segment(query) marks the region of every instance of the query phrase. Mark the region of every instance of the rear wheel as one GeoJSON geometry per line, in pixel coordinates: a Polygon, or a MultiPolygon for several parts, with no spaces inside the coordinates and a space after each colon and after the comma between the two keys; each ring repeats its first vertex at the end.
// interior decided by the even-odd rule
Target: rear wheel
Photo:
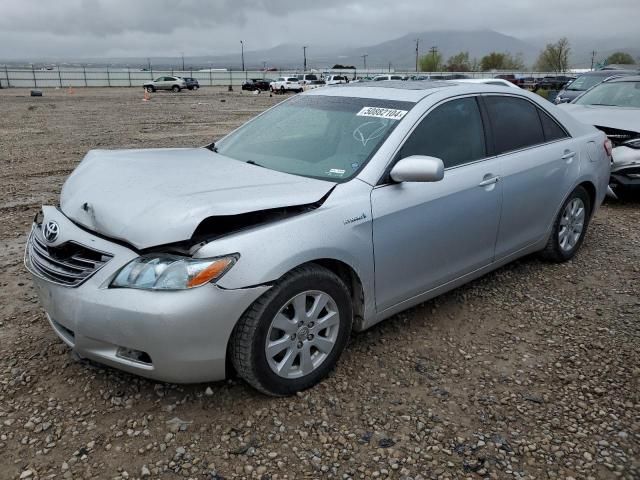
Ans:
{"type": "Polygon", "coordinates": [[[253,304],[236,325],[231,341],[231,359],[238,374],[256,389],[271,395],[289,395],[315,385],[333,369],[349,338],[352,322],[352,305],[348,289],[342,280],[332,272],[320,266],[308,265],[296,269],[287,274],[264,295],[253,304]]]}
{"type": "Polygon", "coordinates": [[[155,92],[155,88],[151,86],[147,86],[146,89],[146,90],[148,93],[152,93],[155,92]]]}
{"type": "Polygon", "coordinates": [[[568,197],[562,207],[555,221],[551,235],[545,248],[541,253],[542,258],[555,262],[563,262],[573,258],[581,246],[585,237],[591,213],[591,203],[589,195],[583,187],[579,186],[568,197]]]}

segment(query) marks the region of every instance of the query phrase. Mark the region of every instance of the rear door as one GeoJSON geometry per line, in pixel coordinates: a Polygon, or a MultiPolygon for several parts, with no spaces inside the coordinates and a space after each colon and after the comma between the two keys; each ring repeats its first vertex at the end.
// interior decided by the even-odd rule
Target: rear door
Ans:
{"type": "Polygon", "coordinates": [[[371,194],[373,225],[376,303],[379,312],[487,265],[493,260],[502,197],[501,184],[497,181],[500,173],[500,160],[487,155],[486,140],[481,113],[476,98],[472,96],[449,100],[436,107],[416,126],[397,155],[398,159],[413,155],[435,156],[443,160],[445,167],[444,180],[431,183],[389,183],[375,187],[371,194]]]}
{"type": "Polygon", "coordinates": [[[546,112],[524,97],[500,96],[485,96],[484,101],[490,121],[495,152],[502,160],[502,184],[504,200],[496,248],[496,260],[515,253],[543,239],[547,233],[565,197],[569,192],[579,173],[579,154],[574,141],[559,123],[546,112]]]}

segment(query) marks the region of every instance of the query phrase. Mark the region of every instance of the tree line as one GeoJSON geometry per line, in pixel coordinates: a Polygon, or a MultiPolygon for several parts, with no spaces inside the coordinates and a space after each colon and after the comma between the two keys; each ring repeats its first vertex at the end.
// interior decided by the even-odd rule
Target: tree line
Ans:
{"type": "MultiPolygon", "coordinates": [[[[450,57],[445,61],[442,55],[435,49],[419,58],[419,71],[430,72],[444,71],[455,72],[486,71],[495,70],[524,70],[525,66],[522,54],[513,54],[506,52],[492,52],[479,59],[475,58],[471,59],[468,51],[458,53],[450,57]]],[[[553,72],[565,72],[570,69],[569,58],[571,47],[568,39],[564,37],[555,42],[547,44],[539,54],[538,58],[532,69],[536,71],[553,72]]],[[[604,64],[636,64],[635,59],[626,52],[615,52],[605,59],[604,64]]]]}

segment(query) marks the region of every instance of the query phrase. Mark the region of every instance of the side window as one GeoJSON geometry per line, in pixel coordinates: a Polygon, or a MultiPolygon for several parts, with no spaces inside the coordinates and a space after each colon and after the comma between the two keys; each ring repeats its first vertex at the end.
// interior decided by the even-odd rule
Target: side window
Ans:
{"type": "Polygon", "coordinates": [[[443,160],[445,168],[448,168],[478,160],[486,156],[484,129],[476,98],[463,98],[450,101],[436,108],[425,117],[412,133],[401,149],[400,158],[415,155],[423,155],[436,157],[443,160]]]}
{"type": "Polygon", "coordinates": [[[554,120],[545,112],[539,109],[538,110],[539,116],[541,121],[544,135],[546,142],[557,140],[568,137],[568,135],[560,125],[554,120]]]}
{"type": "Polygon", "coordinates": [[[544,136],[540,120],[535,106],[526,100],[507,96],[488,96],[485,100],[493,129],[496,153],[499,154],[544,143],[544,136]]]}

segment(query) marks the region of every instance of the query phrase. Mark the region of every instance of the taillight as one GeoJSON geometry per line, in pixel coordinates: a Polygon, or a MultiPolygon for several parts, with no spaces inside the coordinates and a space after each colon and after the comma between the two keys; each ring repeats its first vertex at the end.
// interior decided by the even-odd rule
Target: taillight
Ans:
{"type": "Polygon", "coordinates": [[[606,153],[608,157],[611,157],[612,155],[612,143],[609,138],[606,138],[604,142],[604,148],[606,153]]]}

